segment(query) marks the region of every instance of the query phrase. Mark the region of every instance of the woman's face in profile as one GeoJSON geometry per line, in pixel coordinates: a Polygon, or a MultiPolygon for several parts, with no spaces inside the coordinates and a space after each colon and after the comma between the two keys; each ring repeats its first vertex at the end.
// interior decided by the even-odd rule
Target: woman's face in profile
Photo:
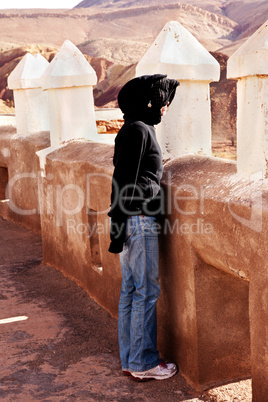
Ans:
{"type": "Polygon", "coordinates": [[[161,115],[163,116],[167,113],[168,109],[170,103],[168,101],[167,105],[163,106],[161,109],[161,115]]]}

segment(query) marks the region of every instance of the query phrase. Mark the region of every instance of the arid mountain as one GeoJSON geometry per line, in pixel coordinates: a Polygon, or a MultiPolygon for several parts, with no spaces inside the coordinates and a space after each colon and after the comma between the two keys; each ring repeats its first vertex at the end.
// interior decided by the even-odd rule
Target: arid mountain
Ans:
{"type": "Polygon", "coordinates": [[[268,18],[268,4],[267,0],[263,1],[251,1],[247,0],[242,2],[238,1],[232,1],[226,4],[224,8],[225,14],[232,20],[238,23],[233,33],[233,39],[237,40],[245,38],[253,34],[268,18]]]}
{"type": "Polygon", "coordinates": [[[19,45],[37,44],[55,46],[60,46],[63,42],[67,38],[77,45],[82,45],[87,52],[86,44],[94,42],[94,50],[90,47],[88,51],[95,51],[90,56],[107,58],[114,62],[121,56],[121,63],[126,65],[130,62],[138,62],[142,55],[145,47],[150,45],[166,23],[171,20],[177,20],[196,36],[199,41],[212,51],[231,43],[230,37],[237,24],[226,17],[188,4],[177,4],[155,5],[125,8],[115,7],[108,9],[77,8],[70,11],[49,13],[32,10],[27,13],[11,13],[7,12],[0,14],[1,42],[19,45]],[[123,43],[125,51],[118,54],[118,44],[120,40],[129,41],[123,43]],[[134,45],[137,40],[142,46],[134,45]],[[103,40],[106,40],[106,47],[103,46],[103,40]]]}
{"type": "Polygon", "coordinates": [[[118,92],[124,83],[135,75],[135,66],[167,22],[176,19],[195,36],[217,59],[221,65],[222,73],[220,82],[211,84],[212,116],[214,139],[231,143],[235,141],[236,97],[236,83],[226,79],[225,72],[228,57],[263,23],[268,19],[268,2],[256,0],[183,0],[183,4],[172,0],[84,0],[71,10],[5,10],[0,13],[0,101],[0,112],[6,113],[7,107],[12,106],[13,94],[7,87],[7,77],[26,52],[43,54],[48,60],[52,59],[66,38],[70,40],[83,52],[97,73],[98,83],[94,89],[94,98],[96,107],[115,107],[118,92]]]}
{"type": "MultiPolygon", "coordinates": [[[[184,0],[178,4],[176,1],[177,5],[181,4],[194,6],[200,9],[208,11],[219,16],[220,15],[226,17],[233,22],[237,23],[233,31],[232,35],[223,37],[226,39],[231,39],[232,42],[237,42],[237,46],[233,43],[226,44],[228,54],[235,50],[241,43],[241,39],[245,38],[250,35],[268,19],[268,4],[267,0],[202,0],[184,0]]],[[[79,9],[83,8],[89,10],[94,10],[101,9],[102,11],[109,12],[120,9],[125,10],[131,8],[142,8],[146,7],[148,10],[153,7],[160,6],[167,8],[175,5],[175,0],[137,0],[133,1],[129,0],[84,0],[74,8],[79,9]]],[[[202,42],[203,37],[202,30],[204,28],[206,16],[203,22],[201,30],[195,24],[195,35],[199,36],[199,40],[202,42]]],[[[219,21],[211,16],[213,22],[212,25],[219,21]]],[[[188,8],[188,17],[191,13],[191,8],[188,8]]],[[[209,50],[213,50],[209,44],[208,46],[209,50]]],[[[221,50],[224,51],[225,44],[221,50]]],[[[191,31],[191,27],[187,29],[191,31]]],[[[211,40],[214,40],[211,35],[211,40]]]]}
{"type": "Polygon", "coordinates": [[[59,47],[67,37],[84,52],[93,57],[102,57],[114,62],[126,65],[137,62],[161,30],[167,21],[176,20],[196,36],[199,41],[210,51],[219,51],[229,56],[240,44],[249,35],[268,19],[268,2],[253,0],[184,0],[180,2],[169,0],[84,0],[71,10],[41,10],[37,9],[25,10],[5,10],[0,13],[0,28],[1,32],[0,45],[0,50],[7,50],[16,47],[32,44],[55,46],[59,47]]]}
{"type": "MultiPolygon", "coordinates": [[[[75,8],[91,8],[98,9],[98,8],[107,10],[115,8],[120,8],[124,9],[125,8],[142,7],[146,6],[147,7],[158,5],[162,5],[173,4],[178,3],[173,0],[112,0],[84,0],[78,4],[75,8]]],[[[185,0],[180,3],[189,4],[193,5],[212,12],[222,14],[221,9],[226,0],[206,0],[202,1],[198,0],[185,0]]]]}

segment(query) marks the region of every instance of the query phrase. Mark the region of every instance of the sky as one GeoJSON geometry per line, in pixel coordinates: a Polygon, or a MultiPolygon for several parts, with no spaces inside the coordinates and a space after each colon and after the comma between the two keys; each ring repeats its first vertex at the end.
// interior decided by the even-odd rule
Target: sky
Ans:
{"type": "Polygon", "coordinates": [[[81,2],[83,0],[0,0],[0,9],[14,9],[41,8],[48,8],[52,9],[65,8],[65,9],[72,8],[81,2]]]}

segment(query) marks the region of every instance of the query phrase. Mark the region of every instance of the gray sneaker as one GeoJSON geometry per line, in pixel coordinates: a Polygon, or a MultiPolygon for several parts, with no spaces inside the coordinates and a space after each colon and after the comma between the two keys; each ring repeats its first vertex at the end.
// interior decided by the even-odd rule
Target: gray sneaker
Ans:
{"type": "Polygon", "coordinates": [[[165,363],[161,362],[159,365],[151,369],[141,372],[131,372],[131,374],[133,378],[139,381],[146,381],[151,379],[160,380],[168,379],[169,378],[176,374],[177,370],[177,366],[173,363],[165,363]]]}

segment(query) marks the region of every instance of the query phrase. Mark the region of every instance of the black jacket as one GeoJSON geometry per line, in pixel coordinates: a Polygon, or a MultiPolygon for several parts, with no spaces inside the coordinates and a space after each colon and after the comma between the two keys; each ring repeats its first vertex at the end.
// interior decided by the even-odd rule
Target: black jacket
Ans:
{"type": "Polygon", "coordinates": [[[119,106],[124,114],[125,123],[116,136],[113,161],[114,167],[111,201],[111,209],[109,213],[111,220],[111,242],[109,252],[118,253],[122,251],[125,238],[125,224],[128,216],[141,214],[155,216],[162,212],[163,204],[160,189],[160,181],[163,173],[162,154],[156,136],[154,125],[161,121],[161,107],[172,102],[178,82],[174,80],[169,80],[163,75],[142,76],[131,80],[123,87],[118,96],[119,106]]]}

